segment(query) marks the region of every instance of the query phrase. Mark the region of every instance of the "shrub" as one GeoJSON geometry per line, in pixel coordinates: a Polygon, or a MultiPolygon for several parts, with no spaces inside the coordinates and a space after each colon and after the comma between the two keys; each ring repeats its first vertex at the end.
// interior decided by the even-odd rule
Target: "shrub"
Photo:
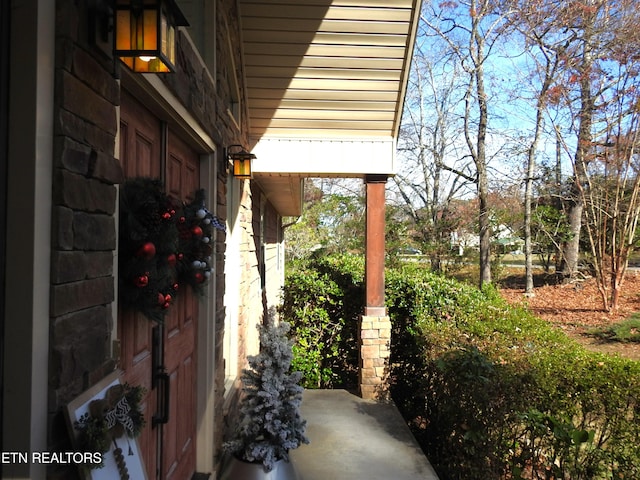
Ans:
{"type": "Polygon", "coordinates": [[[593,336],[604,339],[606,341],[616,341],[625,343],[629,342],[640,343],[640,315],[636,313],[630,317],[618,323],[605,327],[597,328],[590,332],[593,336]]]}
{"type": "Polygon", "coordinates": [[[521,309],[509,307],[493,288],[484,291],[415,270],[388,276],[388,285],[398,293],[389,297],[389,309],[393,324],[392,341],[393,397],[442,479],[513,478],[595,479],[604,478],[640,478],[638,445],[640,429],[635,422],[640,394],[640,368],[637,362],[588,352],[555,329],[521,309]]]}
{"type": "Polygon", "coordinates": [[[354,388],[357,383],[358,354],[357,349],[357,325],[364,301],[364,291],[363,286],[364,266],[362,260],[355,256],[337,255],[297,261],[289,266],[286,276],[283,303],[280,309],[280,314],[292,327],[291,336],[295,341],[292,368],[303,373],[302,385],[307,388],[354,388]]]}
{"type": "MultiPolygon", "coordinates": [[[[629,360],[588,352],[561,332],[521,308],[510,307],[494,288],[479,289],[429,272],[417,265],[407,264],[386,271],[387,305],[392,322],[391,363],[392,397],[442,480],[453,479],[581,479],[640,478],[640,429],[635,418],[640,411],[640,363],[629,360]]],[[[361,264],[345,256],[312,260],[304,264],[304,269],[290,277],[285,292],[285,304],[289,313],[319,308],[315,313],[296,321],[298,331],[322,330],[323,322],[337,327],[331,338],[340,339],[339,347],[331,350],[329,337],[304,337],[307,341],[299,352],[324,361],[320,346],[336,355],[346,352],[342,362],[333,356],[327,376],[337,385],[340,372],[354,370],[357,360],[354,328],[363,309],[361,264]]]]}

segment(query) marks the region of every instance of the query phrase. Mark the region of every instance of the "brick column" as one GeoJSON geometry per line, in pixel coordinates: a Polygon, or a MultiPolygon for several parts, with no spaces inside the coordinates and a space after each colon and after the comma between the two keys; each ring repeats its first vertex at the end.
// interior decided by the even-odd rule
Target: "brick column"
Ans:
{"type": "Polygon", "coordinates": [[[387,383],[391,324],[386,312],[385,301],[384,261],[385,257],[385,193],[386,175],[370,175],[365,178],[367,209],[366,218],[365,305],[365,312],[361,319],[359,331],[360,363],[359,380],[361,397],[368,399],[386,399],[388,394],[388,387],[387,383]]]}

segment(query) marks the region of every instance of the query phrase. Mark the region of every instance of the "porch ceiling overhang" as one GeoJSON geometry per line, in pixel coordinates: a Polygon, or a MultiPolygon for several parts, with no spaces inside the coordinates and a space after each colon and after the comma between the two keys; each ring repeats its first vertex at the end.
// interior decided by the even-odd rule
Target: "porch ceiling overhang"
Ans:
{"type": "Polygon", "coordinates": [[[253,173],[267,194],[287,202],[301,202],[301,178],[311,176],[342,176],[357,177],[369,174],[393,174],[395,143],[397,137],[420,9],[421,0],[239,0],[251,147],[257,157],[253,173]],[[282,190],[285,176],[291,192],[287,201],[282,190]]]}

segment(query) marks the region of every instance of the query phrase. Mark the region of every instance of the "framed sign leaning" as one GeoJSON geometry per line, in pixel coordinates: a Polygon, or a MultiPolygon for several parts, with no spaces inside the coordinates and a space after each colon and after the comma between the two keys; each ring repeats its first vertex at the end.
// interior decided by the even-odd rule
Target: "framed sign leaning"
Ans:
{"type": "Polygon", "coordinates": [[[121,383],[120,379],[121,371],[115,371],[101,381],[69,403],[66,410],[68,425],[77,451],[73,454],[81,474],[86,480],[148,480],[136,437],[144,425],[144,418],[140,412],[138,403],[144,392],[142,388],[121,383]]]}

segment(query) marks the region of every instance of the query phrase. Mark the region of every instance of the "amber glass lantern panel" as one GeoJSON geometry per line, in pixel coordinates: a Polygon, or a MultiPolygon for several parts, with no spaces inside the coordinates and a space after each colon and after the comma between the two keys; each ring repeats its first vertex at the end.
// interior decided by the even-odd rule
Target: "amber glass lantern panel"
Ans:
{"type": "Polygon", "coordinates": [[[174,71],[175,54],[175,35],[174,16],[170,14],[165,2],[146,0],[119,0],[116,4],[116,45],[115,52],[128,67],[135,72],[169,72],[174,71]]]}
{"type": "Polygon", "coordinates": [[[233,159],[233,170],[235,178],[244,179],[252,178],[251,166],[251,162],[252,156],[240,156],[233,159]]]}

